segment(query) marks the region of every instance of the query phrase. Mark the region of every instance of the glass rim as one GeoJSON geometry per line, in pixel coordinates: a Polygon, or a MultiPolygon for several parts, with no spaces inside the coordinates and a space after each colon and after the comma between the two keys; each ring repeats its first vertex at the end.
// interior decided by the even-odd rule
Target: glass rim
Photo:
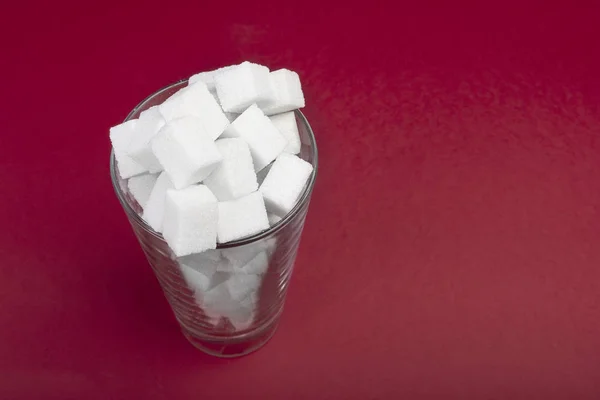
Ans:
{"type": "MultiPolygon", "coordinates": [[[[294,113],[306,127],[313,155],[313,159],[311,163],[313,170],[305,187],[293,209],[289,212],[278,222],[264,231],[244,238],[224,243],[217,243],[217,249],[231,248],[235,247],[242,246],[256,242],[264,238],[271,236],[285,227],[298,215],[307,202],[311,195],[316,181],[318,166],[318,151],[316,141],[313,130],[305,116],[300,110],[296,109],[294,113]]],[[[131,206],[128,202],[118,182],[120,177],[117,174],[117,167],[113,149],[111,145],[110,158],[110,172],[112,184],[118,199],[128,216],[147,233],[159,239],[164,241],[163,235],[153,230],[131,206]]],[[[144,99],[137,105],[133,109],[127,116],[123,122],[131,120],[134,115],[150,101],[157,96],[182,84],[187,83],[188,79],[183,79],[166,86],[151,94],[144,99]]]]}

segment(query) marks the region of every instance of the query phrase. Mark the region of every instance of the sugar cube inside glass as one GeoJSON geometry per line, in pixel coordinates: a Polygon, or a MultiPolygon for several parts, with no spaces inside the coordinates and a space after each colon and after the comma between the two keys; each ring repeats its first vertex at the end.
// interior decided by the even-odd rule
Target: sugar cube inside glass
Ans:
{"type": "Polygon", "coordinates": [[[269,223],[264,203],[263,196],[257,191],[236,200],[221,202],[218,203],[218,230],[217,235],[219,243],[224,243],[250,236],[269,228],[269,223]]]}
{"type": "Polygon", "coordinates": [[[144,175],[139,175],[129,178],[127,183],[129,191],[141,207],[144,208],[148,200],[158,177],[158,174],[142,174],[144,175]]]}
{"type": "Polygon", "coordinates": [[[163,227],[163,236],[175,255],[179,257],[216,248],[216,241],[218,221],[218,212],[217,199],[205,185],[194,185],[180,190],[169,189],[166,194],[163,227]]]}
{"type": "Polygon", "coordinates": [[[143,211],[143,219],[149,224],[151,228],[157,232],[162,232],[164,215],[165,199],[167,190],[175,188],[173,184],[166,173],[162,172],[158,177],[151,191],[143,211]]]}
{"type": "Polygon", "coordinates": [[[136,133],[135,128],[137,124],[137,119],[133,119],[122,123],[111,128],[109,135],[117,165],[119,174],[123,180],[133,176],[141,174],[147,171],[146,168],[138,163],[127,154],[129,145],[135,134],[136,133]]]}
{"type": "Polygon", "coordinates": [[[226,138],[241,138],[248,144],[252,157],[255,171],[260,171],[270,163],[280,154],[281,154],[287,145],[287,141],[271,120],[254,104],[247,109],[226,128],[221,137],[226,138]]]}
{"type": "Polygon", "coordinates": [[[203,183],[210,188],[219,201],[233,200],[244,196],[257,190],[258,186],[257,179],[249,147],[243,139],[237,138],[226,138],[217,140],[215,144],[222,157],[222,161],[209,176],[205,179],[203,183]]]}
{"type": "Polygon", "coordinates": [[[275,115],[269,117],[271,121],[282,135],[287,141],[287,145],[283,151],[292,154],[299,154],[301,149],[301,142],[295,115],[296,114],[292,111],[275,115]]]}
{"type": "Polygon", "coordinates": [[[206,132],[200,119],[196,117],[183,117],[168,122],[152,140],[152,150],[161,164],[176,188],[180,189],[203,180],[218,166],[222,158],[213,140],[206,132]]]}
{"type": "Polygon", "coordinates": [[[165,121],[158,110],[157,105],[146,110],[141,113],[135,128],[135,132],[129,145],[127,151],[129,156],[149,171],[149,172],[154,173],[162,171],[162,167],[156,158],[152,151],[150,143],[152,139],[164,125],[165,121]]]}
{"type": "Polygon", "coordinates": [[[284,217],[295,205],[301,193],[313,170],[312,165],[296,156],[286,153],[282,153],[275,161],[261,185],[259,190],[263,195],[266,207],[268,211],[280,217],[284,217]]]}

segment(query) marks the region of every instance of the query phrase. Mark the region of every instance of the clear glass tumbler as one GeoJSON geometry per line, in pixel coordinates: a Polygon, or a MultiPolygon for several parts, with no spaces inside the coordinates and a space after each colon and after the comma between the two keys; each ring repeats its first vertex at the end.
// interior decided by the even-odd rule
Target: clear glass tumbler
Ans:
{"type": "MultiPolygon", "coordinates": [[[[315,138],[309,123],[300,111],[295,112],[302,145],[300,157],[313,165],[314,170],[294,209],[267,231],[236,241],[218,245],[217,249],[209,253],[177,258],[172,252],[160,233],[155,232],[140,216],[142,209],[129,192],[126,180],[121,179],[116,161],[111,151],[110,170],[113,187],[130,223],[174,313],[186,338],[197,348],[208,354],[221,357],[237,357],[253,352],[265,344],[275,332],[284,306],[286,293],[300,241],[301,235],[317,173],[318,156],[315,138]],[[197,270],[214,268],[214,261],[220,257],[246,262],[251,259],[262,261],[257,276],[260,280],[256,290],[244,300],[244,309],[227,309],[229,317],[224,317],[204,307],[202,295],[186,275],[186,265],[197,270]]],[[[148,97],[132,110],[125,120],[137,118],[142,111],[161,103],[174,93],[188,84],[183,80],[162,89],[148,97]]]]}

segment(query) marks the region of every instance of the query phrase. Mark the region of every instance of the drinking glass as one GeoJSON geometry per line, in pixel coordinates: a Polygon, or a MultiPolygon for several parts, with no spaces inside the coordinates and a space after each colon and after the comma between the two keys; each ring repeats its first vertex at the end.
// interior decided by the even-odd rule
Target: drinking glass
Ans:
{"type": "MultiPolygon", "coordinates": [[[[229,319],[215,317],[205,308],[197,291],[187,283],[181,267],[182,260],[192,260],[200,270],[205,259],[201,254],[178,259],[172,252],[161,234],[153,230],[141,217],[142,209],[128,190],[127,181],[120,177],[113,151],[110,158],[110,170],[113,187],[146,257],[158,280],[184,335],[192,345],[204,352],[218,357],[237,357],[253,352],[268,342],[275,332],[283,310],[287,290],[291,277],[311,196],[316,180],[318,157],[316,142],[312,129],[302,113],[296,109],[295,113],[301,141],[301,150],[299,157],[312,164],[314,169],[295,206],[286,216],[265,231],[242,239],[217,245],[216,252],[252,255],[263,251],[268,261],[268,269],[260,276],[261,282],[257,293],[245,302],[252,314],[251,321],[243,326],[232,324],[229,319]]],[[[187,85],[187,79],[170,85],[149,96],[131,111],[125,121],[138,118],[141,112],[161,103],[173,94],[187,85]]]]}

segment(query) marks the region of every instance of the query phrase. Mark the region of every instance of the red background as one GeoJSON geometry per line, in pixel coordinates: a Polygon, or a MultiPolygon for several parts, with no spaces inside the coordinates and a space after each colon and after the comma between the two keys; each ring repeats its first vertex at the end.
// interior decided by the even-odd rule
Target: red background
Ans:
{"type": "Polygon", "coordinates": [[[119,2],[110,0],[97,4],[81,1],[2,4],[2,60],[0,168],[0,399],[326,398],[330,399],[431,398],[539,398],[600,399],[600,48],[600,3],[496,2],[467,3],[368,2],[357,9],[313,1],[262,4],[234,3],[119,2]],[[320,171],[281,325],[273,340],[259,352],[238,360],[218,360],[196,351],[184,340],[112,191],[108,168],[108,127],[121,121],[137,102],[160,87],[195,73],[247,59],[300,72],[308,102],[305,111],[316,132],[320,151],[320,171]]]}

